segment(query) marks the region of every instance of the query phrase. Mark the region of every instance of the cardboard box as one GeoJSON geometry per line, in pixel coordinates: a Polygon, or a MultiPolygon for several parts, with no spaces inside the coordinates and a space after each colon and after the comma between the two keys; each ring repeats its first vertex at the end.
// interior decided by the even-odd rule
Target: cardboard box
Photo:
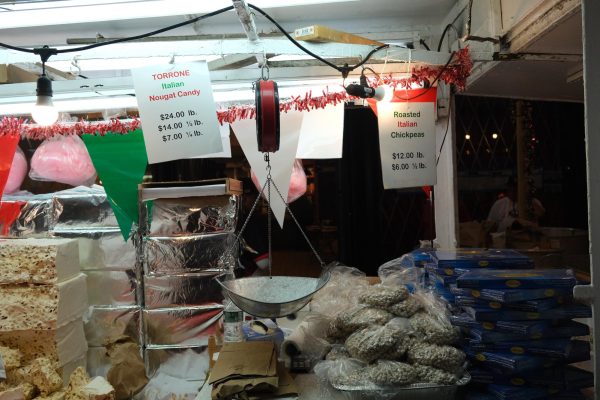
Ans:
{"type": "Polygon", "coordinates": [[[227,343],[223,345],[209,379],[209,383],[213,385],[212,398],[216,399],[229,398],[238,393],[256,391],[276,391],[279,386],[279,379],[277,369],[277,357],[274,342],[241,342],[239,343],[227,343]]]}

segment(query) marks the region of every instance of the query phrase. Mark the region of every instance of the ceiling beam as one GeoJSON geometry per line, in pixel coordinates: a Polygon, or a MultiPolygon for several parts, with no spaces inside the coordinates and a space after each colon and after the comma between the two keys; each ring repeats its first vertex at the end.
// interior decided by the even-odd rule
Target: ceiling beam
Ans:
{"type": "Polygon", "coordinates": [[[559,23],[577,12],[581,10],[581,0],[547,0],[539,3],[541,4],[507,32],[503,39],[508,45],[508,52],[513,53],[517,53],[521,51],[559,23]]]}
{"type": "MultiPolygon", "coordinates": [[[[287,39],[269,38],[256,43],[250,42],[246,39],[214,40],[195,42],[184,41],[174,42],[164,42],[160,47],[151,42],[133,43],[122,43],[99,47],[82,52],[63,53],[52,56],[51,61],[71,61],[76,54],[79,60],[94,59],[116,59],[126,57],[159,57],[184,56],[244,55],[263,54],[305,55],[306,54],[287,39]]],[[[392,47],[384,49],[373,55],[373,59],[387,59],[391,61],[420,62],[435,65],[442,65],[446,63],[449,54],[432,51],[420,50],[414,50],[398,47],[392,47]]],[[[365,57],[373,50],[374,46],[338,43],[306,43],[302,45],[322,58],[337,57],[365,57]]],[[[38,56],[31,54],[2,49],[0,53],[0,63],[35,62],[39,60],[38,56]]]]}
{"type": "MultiPolygon", "coordinates": [[[[157,35],[138,39],[130,41],[130,43],[152,42],[195,41],[213,40],[236,39],[240,39],[247,38],[246,34],[242,33],[222,33],[218,34],[207,34],[189,35],[161,36],[157,35]]],[[[123,39],[123,37],[117,37],[87,38],[66,38],[66,45],[87,45],[102,42],[106,42],[118,39],[123,39]]],[[[283,37],[283,34],[279,32],[262,32],[258,34],[259,38],[278,38],[283,37]]]]}
{"type": "MultiPolygon", "coordinates": [[[[8,65],[9,75],[8,81],[11,83],[30,82],[35,82],[42,73],[42,68],[41,63],[16,63],[8,65]]],[[[68,72],[64,72],[46,65],[46,74],[52,81],[67,80],[71,80],[77,78],[68,72]]]]}
{"type": "Polygon", "coordinates": [[[227,68],[242,68],[254,64],[256,61],[255,57],[247,55],[241,54],[235,55],[227,55],[215,60],[208,62],[208,66],[209,70],[213,71],[220,70],[227,68]]]}
{"type": "MultiPolygon", "coordinates": [[[[134,93],[132,77],[121,77],[119,78],[89,79],[57,81],[53,82],[53,88],[55,96],[63,94],[72,94],[74,98],[78,94],[95,94],[93,95],[114,94],[125,95],[134,93]]],[[[311,79],[342,78],[338,71],[326,66],[312,66],[306,67],[270,68],[270,78],[281,82],[290,81],[304,81],[311,79]]],[[[250,87],[251,83],[260,77],[260,69],[245,69],[210,71],[212,85],[228,86],[223,89],[216,86],[215,91],[227,89],[233,90],[233,85],[246,85],[250,87]]],[[[0,103],[19,101],[19,98],[26,98],[35,96],[35,82],[21,83],[0,85],[0,103]]],[[[406,73],[407,64],[402,63],[372,64],[371,69],[378,73],[406,73]]],[[[350,73],[347,81],[357,79],[361,72],[359,68],[350,73]]]]}
{"type": "MultiPolygon", "coordinates": [[[[387,42],[417,42],[421,37],[429,38],[431,28],[428,26],[416,26],[406,30],[386,30],[383,32],[369,30],[367,31],[354,31],[350,33],[368,38],[373,40],[387,42]]],[[[132,40],[131,43],[149,42],[182,41],[202,41],[211,40],[240,39],[247,38],[245,33],[216,33],[212,34],[184,35],[158,35],[132,40]]],[[[80,38],[66,38],[66,45],[86,45],[110,41],[118,39],[123,39],[123,37],[84,37],[80,38]]],[[[281,32],[258,32],[258,39],[273,38],[283,38],[284,36],[281,32]]]]}
{"type": "Polygon", "coordinates": [[[39,77],[39,75],[26,68],[20,67],[23,65],[27,65],[27,63],[22,63],[18,64],[12,64],[8,65],[7,72],[7,81],[10,83],[36,82],[39,77]]]}
{"type": "Polygon", "coordinates": [[[564,54],[542,53],[528,53],[524,52],[522,53],[499,53],[494,56],[494,60],[501,61],[538,61],[549,62],[574,62],[581,63],[583,60],[583,55],[573,54],[564,54]]]}
{"type": "Polygon", "coordinates": [[[0,64],[0,84],[3,84],[8,82],[7,67],[7,65],[5,64],[0,64]]]}

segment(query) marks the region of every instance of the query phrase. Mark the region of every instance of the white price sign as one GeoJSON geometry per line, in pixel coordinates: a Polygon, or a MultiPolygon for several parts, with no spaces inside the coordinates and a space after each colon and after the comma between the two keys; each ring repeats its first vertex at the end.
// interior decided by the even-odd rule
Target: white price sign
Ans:
{"type": "Polygon", "coordinates": [[[192,158],[223,151],[219,126],[206,62],[161,65],[133,69],[132,74],[149,164],[186,158],[192,158]]]}
{"type": "MultiPolygon", "coordinates": [[[[388,103],[381,102],[376,105],[378,118],[379,138],[384,188],[388,189],[427,186],[436,184],[436,155],[435,116],[434,112],[436,89],[430,89],[427,93],[410,101],[400,101],[388,103]]],[[[411,98],[423,91],[397,91],[401,97],[411,98]]]]}

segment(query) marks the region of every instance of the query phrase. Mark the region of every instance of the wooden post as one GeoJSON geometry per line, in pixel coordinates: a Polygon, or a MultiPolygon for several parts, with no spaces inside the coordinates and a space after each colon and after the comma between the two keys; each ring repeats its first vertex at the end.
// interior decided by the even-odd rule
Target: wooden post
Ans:
{"type": "Polygon", "coordinates": [[[594,385],[595,399],[600,395],[600,301],[600,272],[599,267],[600,249],[600,175],[597,173],[600,167],[600,160],[598,156],[600,149],[600,93],[600,77],[598,73],[600,66],[600,53],[597,42],[600,31],[600,26],[597,22],[600,18],[600,2],[593,0],[582,0],[583,31],[585,120],[585,130],[587,169],[588,226],[589,232],[591,285],[576,286],[574,292],[575,296],[578,300],[590,302],[593,307],[592,332],[592,353],[594,369],[594,385]]]}
{"type": "Polygon", "coordinates": [[[526,134],[525,123],[525,105],[523,100],[516,100],[516,132],[517,154],[517,209],[519,218],[525,219],[528,217],[527,206],[527,190],[528,180],[526,168],[527,146],[525,135],[526,134]]]}

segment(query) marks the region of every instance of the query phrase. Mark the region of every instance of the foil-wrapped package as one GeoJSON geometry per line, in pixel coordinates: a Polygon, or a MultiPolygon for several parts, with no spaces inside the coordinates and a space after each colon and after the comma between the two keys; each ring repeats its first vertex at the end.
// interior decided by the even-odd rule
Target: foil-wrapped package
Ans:
{"type": "Polygon", "coordinates": [[[225,232],[234,232],[237,224],[237,211],[239,207],[239,197],[235,195],[224,195],[220,196],[209,196],[178,198],[158,199],[151,202],[146,202],[146,211],[150,216],[149,236],[176,236],[194,234],[203,234],[225,232]]]}
{"type": "Polygon", "coordinates": [[[141,312],[139,306],[115,307],[111,307],[93,306],[89,308],[88,315],[84,317],[86,338],[89,346],[105,346],[107,339],[125,335],[132,338],[137,344],[142,344],[141,320],[140,322],[141,312]]]}
{"type": "Polygon", "coordinates": [[[100,346],[98,347],[89,347],[87,354],[87,371],[90,376],[101,376],[106,377],[109,370],[111,366],[111,363],[106,351],[105,347],[100,346]]]}
{"type": "MultiPolygon", "coordinates": [[[[108,355],[106,347],[100,346],[96,347],[89,347],[87,354],[87,371],[90,376],[101,376],[106,377],[108,372],[112,366],[111,361],[108,355]]],[[[142,346],[139,347],[140,356],[143,356],[142,346]]]]}
{"type": "Polygon", "coordinates": [[[200,235],[181,237],[148,237],[144,239],[145,255],[145,274],[152,275],[175,274],[189,272],[217,272],[219,268],[219,260],[231,247],[235,242],[235,233],[221,233],[220,234],[200,235]]]}
{"type": "Polygon", "coordinates": [[[0,204],[0,237],[22,238],[45,237],[50,236],[50,231],[54,228],[57,218],[51,194],[36,195],[26,192],[21,192],[9,195],[4,195],[0,204]]]}
{"type": "Polygon", "coordinates": [[[54,230],[59,231],[65,230],[97,228],[108,228],[106,227],[118,228],[118,224],[115,216],[109,203],[103,186],[94,185],[93,187],[88,187],[82,186],[54,193],[53,199],[58,218],[54,230]]]}
{"type": "Polygon", "coordinates": [[[135,245],[131,238],[126,242],[123,237],[119,228],[99,230],[75,230],[54,232],[55,236],[67,238],[75,238],[79,239],[79,244],[80,262],[82,270],[129,270],[136,267],[136,250],[135,245]]]}
{"type": "Polygon", "coordinates": [[[209,368],[209,355],[206,346],[189,347],[181,348],[150,346],[145,351],[146,373],[150,380],[142,393],[142,399],[147,400],[162,400],[175,398],[181,400],[193,400],[204,383],[209,368]]]}
{"type": "Polygon", "coordinates": [[[144,320],[146,340],[146,345],[170,345],[193,346],[202,346],[207,345],[209,336],[218,334],[221,330],[221,319],[223,308],[221,304],[214,304],[205,306],[151,310],[144,310],[144,320]]]}
{"type": "Polygon", "coordinates": [[[146,276],[144,280],[145,309],[165,308],[181,306],[204,306],[209,305],[222,304],[223,298],[222,288],[214,278],[219,274],[193,273],[188,274],[182,274],[159,276],[146,276]]]}
{"type": "Polygon", "coordinates": [[[132,306],[136,305],[136,289],[138,285],[135,270],[117,271],[95,270],[97,271],[84,271],[87,276],[88,298],[89,305],[112,306],[132,306]]]}

